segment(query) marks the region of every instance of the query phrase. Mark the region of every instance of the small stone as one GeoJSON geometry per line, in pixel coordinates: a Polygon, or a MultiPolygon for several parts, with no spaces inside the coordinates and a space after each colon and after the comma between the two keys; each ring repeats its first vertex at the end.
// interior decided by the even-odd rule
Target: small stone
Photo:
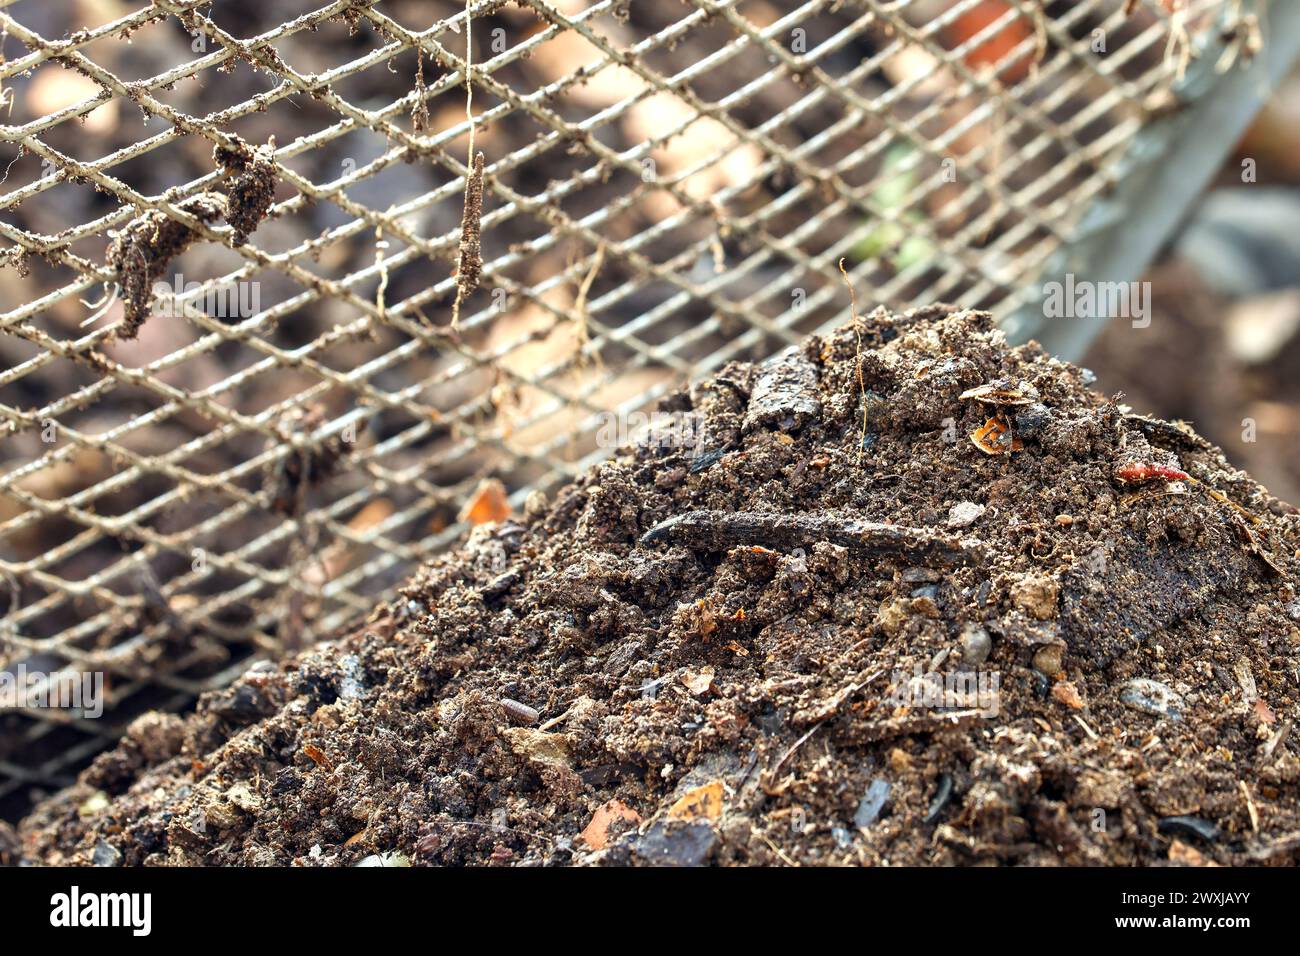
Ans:
{"type": "Polygon", "coordinates": [[[101,839],[97,843],[92,854],[92,865],[98,867],[115,867],[120,865],[123,857],[121,851],[101,839]]]}
{"type": "Polygon", "coordinates": [[[943,579],[940,572],[932,568],[913,566],[904,570],[901,575],[901,583],[908,584],[937,583],[943,579]]]}
{"type": "Polygon", "coordinates": [[[1203,866],[1218,866],[1214,862],[1193,847],[1175,838],[1169,847],[1168,858],[1171,863],[1179,865],[1198,867],[1203,866]]]}
{"type": "Polygon", "coordinates": [[[1017,435],[1028,438],[1036,438],[1051,423],[1051,410],[1042,403],[1033,403],[1015,416],[1015,430],[1017,435]]]}
{"type": "Polygon", "coordinates": [[[1039,648],[1033,658],[1032,667],[1038,672],[1048,677],[1054,677],[1062,673],[1065,648],[1059,644],[1048,644],[1039,648]]]}
{"type": "Polygon", "coordinates": [[[963,630],[961,638],[961,652],[963,663],[973,667],[984,663],[990,655],[992,648],[992,640],[987,630],[980,625],[968,623],[963,630]]]}
{"type": "Polygon", "coordinates": [[[831,828],[831,834],[838,848],[845,849],[852,845],[853,839],[853,835],[851,831],[845,827],[836,825],[831,828]]]}
{"type": "Polygon", "coordinates": [[[876,778],[870,784],[855,813],[853,819],[854,825],[860,829],[868,827],[878,818],[888,799],[891,788],[890,783],[882,778],[876,778]]]}
{"type": "Polygon", "coordinates": [[[956,529],[968,527],[981,517],[986,510],[985,506],[969,501],[962,501],[952,506],[949,511],[946,524],[949,528],[956,529]]]}
{"type": "Polygon", "coordinates": [[[538,489],[534,489],[527,496],[524,503],[524,513],[529,519],[539,517],[544,514],[547,508],[548,502],[546,493],[538,489]]]}
{"type": "Polygon", "coordinates": [[[338,693],[340,699],[347,700],[360,699],[365,696],[365,677],[364,668],[359,658],[354,655],[346,655],[340,661],[340,669],[341,675],[338,693]]]}
{"type": "Polygon", "coordinates": [[[1022,578],[1011,586],[1011,599],[1016,606],[1034,618],[1040,620],[1050,620],[1056,616],[1059,593],[1059,586],[1055,580],[1045,576],[1035,575],[1022,578]]]}
{"type": "Polygon", "coordinates": [[[1122,703],[1135,709],[1157,716],[1166,716],[1176,719],[1180,718],[1183,702],[1179,694],[1167,685],[1147,678],[1134,678],[1122,684],[1119,690],[1119,698],[1122,703]]]}
{"type": "Polygon", "coordinates": [[[630,828],[638,827],[642,820],[640,815],[621,801],[614,799],[609,801],[596,810],[587,826],[580,835],[587,846],[594,850],[604,849],[609,844],[610,830],[617,825],[630,828]]]}
{"type": "Polygon", "coordinates": [[[669,824],[659,820],[635,845],[635,854],[645,862],[653,865],[687,867],[701,866],[707,861],[717,841],[717,835],[708,823],[700,822],[669,824]]]}

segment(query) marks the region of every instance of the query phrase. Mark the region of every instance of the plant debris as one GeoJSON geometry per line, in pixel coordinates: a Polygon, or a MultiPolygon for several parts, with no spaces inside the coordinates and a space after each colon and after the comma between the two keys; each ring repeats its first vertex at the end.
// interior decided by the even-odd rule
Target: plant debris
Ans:
{"type": "Polygon", "coordinates": [[[456,276],[456,295],[453,307],[453,328],[458,326],[460,309],[464,301],[478,288],[482,269],[481,242],[485,157],[481,151],[475,154],[472,168],[466,182],[456,276]]]}
{"type": "MultiPolygon", "coordinates": [[[[124,319],[114,330],[114,337],[120,340],[134,339],[151,313],[154,284],[164,277],[171,262],[193,244],[197,235],[190,227],[157,210],[150,210],[127,224],[121,231],[114,234],[106,256],[107,265],[116,272],[122,291],[124,319]]],[[[226,216],[228,206],[225,196],[217,193],[200,193],[176,206],[206,225],[226,216]]]]}
{"type": "Polygon", "coordinates": [[[1117,469],[1133,457],[1174,468],[1144,445],[1158,431],[1089,389],[1084,373],[1029,346],[1009,348],[986,314],[940,307],[895,317],[879,312],[762,367],[737,362],[668,398],[664,412],[727,453],[693,470],[695,447],[643,442],[592,468],[517,519],[474,525],[459,550],[436,559],[356,630],[203,698],[192,717],[138,732],[19,825],[20,854],[34,863],[88,863],[108,841],[126,864],[348,865],[392,853],[419,864],[539,865],[870,864],[1162,865],[1170,862],[1287,865],[1300,849],[1300,741],[1287,733],[1300,713],[1296,596],[1300,519],[1209,447],[1182,441],[1179,468],[1255,516],[1250,534],[1274,559],[1276,574],[1252,554],[1239,512],[1208,496],[1136,493],[1117,469]],[[989,404],[961,395],[1004,379],[1032,402],[1034,433],[1017,434],[1021,453],[991,456],[956,438],[985,424],[989,404]],[[863,405],[869,402],[873,443],[862,449],[863,405]]]}
{"type": "MultiPolygon", "coordinates": [[[[114,337],[120,340],[134,340],[151,312],[154,285],[165,276],[172,261],[186,251],[199,237],[190,227],[158,210],[149,210],[115,233],[106,255],[107,266],[116,272],[122,291],[125,318],[114,330],[114,337]]],[[[224,218],[234,231],[232,240],[235,245],[242,245],[265,216],[272,202],[276,184],[275,165],[270,158],[274,142],[256,150],[237,139],[233,147],[215,146],[213,160],[228,173],[234,172],[227,194],[204,192],[177,204],[177,208],[207,225],[224,218]]]]}
{"type": "Polygon", "coordinates": [[[274,138],[266,146],[255,149],[238,139],[233,147],[216,146],[212,159],[226,171],[234,174],[228,188],[226,220],[234,231],[232,241],[235,246],[242,245],[256,229],[268,211],[273,200],[277,179],[273,160],[274,144],[274,138]]]}

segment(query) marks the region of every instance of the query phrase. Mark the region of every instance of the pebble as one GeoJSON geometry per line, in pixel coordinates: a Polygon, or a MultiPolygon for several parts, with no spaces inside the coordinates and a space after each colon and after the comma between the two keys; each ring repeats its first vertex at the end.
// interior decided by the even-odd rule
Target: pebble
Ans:
{"type": "Polygon", "coordinates": [[[546,493],[538,489],[533,489],[525,499],[524,506],[524,512],[527,517],[532,518],[536,518],[541,516],[547,511],[548,501],[546,493]]]}
{"type": "Polygon", "coordinates": [[[365,672],[360,660],[356,655],[346,655],[340,661],[341,678],[339,682],[339,697],[344,700],[360,699],[365,696],[365,688],[364,684],[365,672]]]}
{"type": "Polygon", "coordinates": [[[702,822],[669,825],[660,820],[652,826],[646,834],[637,841],[635,849],[636,855],[650,865],[693,867],[703,865],[711,854],[717,841],[717,835],[708,823],[702,822]]]}
{"type": "Polygon", "coordinates": [[[846,849],[853,843],[853,836],[851,831],[844,827],[836,825],[831,828],[831,834],[837,845],[841,849],[846,849]]]}
{"type": "Polygon", "coordinates": [[[1073,683],[1066,681],[1062,681],[1053,685],[1051,689],[1051,695],[1058,702],[1074,710],[1083,709],[1085,705],[1081,696],[1073,683]]]}
{"type": "Polygon", "coordinates": [[[978,666],[986,661],[992,651],[992,640],[988,632],[984,627],[973,623],[965,625],[961,638],[961,652],[963,663],[972,666],[978,666]]]}
{"type": "Polygon", "coordinates": [[[1182,815],[1161,818],[1158,822],[1157,828],[1160,833],[1168,835],[1193,836],[1208,842],[1213,842],[1218,838],[1219,832],[1217,825],[1198,817],[1182,815]]]}
{"type": "Polygon", "coordinates": [[[1062,673],[1065,648],[1059,644],[1048,644],[1041,647],[1034,655],[1032,663],[1034,670],[1048,677],[1054,677],[1062,673]]]}
{"type": "Polygon", "coordinates": [[[937,570],[925,567],[913,566],[904,570],[901,575],[901,581],[905,584],[936,583],[942,580],[942,575],[937,570]]]}
{"type": "Polygon", "coordinates": [[[985,506],[969,501],[962,501],[950,507],[946,523],[949,528],[956,529],[968,527],[981,517],[986,510],[985,506]]]}
{"type": "Polygon", "coordinates": [[[882,778],[875,778],[869,786],[854,815],[853,820],[855,826],[861,829],[869,826],[878,818],[888,799],[891,789],[890,783],[882,778]]]}
{"type": "Polygon", "coordinates": [[[1168,716],[1179,720],[1183,703],[1181,696],[1166,684],[1147,678],[1133,678],[1121,685],[1119,692],[1119,698],[1122,703],[1135,709],[1158,716],[1168,716]]]}
{"type": "Polygon", "coordinates": [[[92,854],[92,865],[98,867],[115,867],[121,864],[123,854],[116,848],[101,839],[97,843],[92,854]]]}
{"type": "Polygon", "coordinates": [[[1051,412],[1046,405],[1039,403],[1034,403],[1015,416],[1015,431],[1020,437],[1033,438],[1039,435],[1051,421],[1051,412]]]}

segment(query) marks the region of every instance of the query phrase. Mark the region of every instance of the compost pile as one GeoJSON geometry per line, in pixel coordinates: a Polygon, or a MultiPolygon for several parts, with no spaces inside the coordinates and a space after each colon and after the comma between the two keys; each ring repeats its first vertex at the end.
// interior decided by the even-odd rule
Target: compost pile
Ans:
{"type": "Polygon", "coordinates": [[[152,714],[18,828],[21,855],[34,862],[110,864],[1018,864],[1287,863],[1300,844],[1297,663],[1300,655],[1299,518],[1185,426],[1146,418],[1088,388],[1090,375],[1031,346],[1009,349],[987,315],[937,305],[893,317],[881,311],[758,365],[740,364],[671,397],[637,443],[547,499],[536,492],[519,518],[477,527],[459,551],[431,564],[357,631],[278,666],[260,664],[186,718],[152,714]]]}

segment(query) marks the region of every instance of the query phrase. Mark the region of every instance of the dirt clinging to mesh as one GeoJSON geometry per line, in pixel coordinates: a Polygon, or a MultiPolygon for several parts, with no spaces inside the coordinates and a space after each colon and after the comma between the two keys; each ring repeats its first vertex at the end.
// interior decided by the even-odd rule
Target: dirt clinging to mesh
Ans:
{"type": "Polygon", "coordinates": [[[193,717],[150,716],[18,828],[24,856],[44,862],[152,864],[492,864],[1025,864],[1286,863],[1300,845],[1300,759],[1290,727],[1298,712],[1298,517],[1186,428],[1143,418],[1087,388],[1087,374],[1029,347],[1009,349],[986,315],[936,306],[893,317],[882,313],[757,366],[737,364],[670,398],[642,441],[545,500],[535,495],[520,520],[478,527],[459,551],[429,565],[354,634],[278,666],[260,664],[227,690],[206,696],[193,717]]]}

